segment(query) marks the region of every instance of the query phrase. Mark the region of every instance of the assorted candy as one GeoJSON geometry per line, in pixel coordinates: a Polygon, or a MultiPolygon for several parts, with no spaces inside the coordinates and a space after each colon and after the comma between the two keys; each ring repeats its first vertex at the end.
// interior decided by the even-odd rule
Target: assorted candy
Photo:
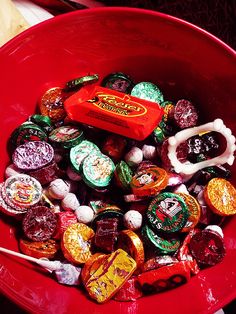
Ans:
{"type": "Polygon", "coordinates": [[[134,301],[141,297],[175,288],[187,282],[202,269],[220,263],[226,254],[223,232],[220,226],[226,217],[236,214],[236,189],[229,181],[230,171],[225,164],[232,165],[234,160],[235,138],[220,118],[202,125],[197,125],[199,118],[197,107],[191,100],[181,99],[176,102],[166,100],[160,88],[152,82],[136,82],[129,76],[118,71],[100,79],[97,74],[76,78],[66,83],[65,87],[54,87],[44,93],[38,103],[39,113],[32,116],[24,123],[13,130],[9,143],[11,160],[5,171],[5,181],[0,184],[0,209],[4,214],[17,218],[19,225],[19,248],[23,255],[0,247],[0,251],[18,256],[34,262],[48,270],[61,284],[83,286],[89,297],[101,304],[113,298],[118,301],[134,301]]]}

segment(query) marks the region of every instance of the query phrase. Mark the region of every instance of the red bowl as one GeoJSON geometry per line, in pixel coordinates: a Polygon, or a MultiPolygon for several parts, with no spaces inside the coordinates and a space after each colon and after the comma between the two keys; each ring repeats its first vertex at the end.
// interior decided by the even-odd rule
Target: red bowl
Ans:
{"type": "MultiPolygon", "coordinates": [[[[167,99],[174,100],[181,98],[191,98],[199,107],[203,121],[207,122],[219,117],[223,119],[226,125],[236,134],[235,116],[236,118],[235,93],[236,71],[236,55],[234,51],[218,39],[199,28],[176,18],[155,12],[128,8],[102,8],[74,12],[57,17],[34,27],[20,35],[0,49],[0,66],[1,72],[0,81],[1,91],[0,95],[1,113],[1,157],[0,172],[2,180],[5,167],[9,160],[6,148],[7,140],[13,129],[28,118],[35,110],[37,101],[44,91],[53,86],[63,85],[66,81],[88,73],[98,73],[101,78],[114,71],[121,71],[130,75],[138,81],[151,81],[159,85],[167,99]]],[[[227,254],[222,263],[202,271],[187,284],[174,290],[140,299],[136,302],[123,303],[111,301],[101,306],[88,299],[78,288],[62,286],[36,266],[24,261],[2,254],[0,256],[0,287],[4,294],[25,309],[38,313],[114,313],[212,313],[232,300],[236,297],[236,273],[235,269],[236,253],[236,217],[227,222],[224,231],[227,254]]],[[[0,245],[18,251],[15,222],[1,215],[0,228],[0,245]]],[[[236,165],[232,168],[234,184],[236,182],[236,165]]]]}

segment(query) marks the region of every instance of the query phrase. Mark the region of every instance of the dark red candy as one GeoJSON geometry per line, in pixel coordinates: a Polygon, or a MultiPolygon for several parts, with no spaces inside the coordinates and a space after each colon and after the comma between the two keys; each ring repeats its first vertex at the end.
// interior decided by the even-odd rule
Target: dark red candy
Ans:
{"type": "Polygon", "coordinates": [[[85,182],[79,181],[81,182],[77,182],[77,189],[75,193],[76,193],[76,195],[80,202],[80,205],[87,205],[88,201],[91,196],[88,186],[83,183],[85,182]]]}
{"type": "Polygon", "coordinates": [[[199,221],[202,224],[206,226],[210,224],[211,225],[217,225],[221,226],[225,219],[225,217],[224,216],[220,216],[212,212],[212,211],[209,207],[205,205],[201,205],[201,213],[199,221]]]}
{"type": "Polygon", "coordinates": [[[186,141],[181,143],[180,143],[177,148],[176,151],[177,157],[180,162],[185,162],[187,159],[188,149],[188,145],[186,141]]]}
{"type": "Polygon", "coordinates": [[[171,164],[169,159],[168,156],[168,145],[169,147],[168,139],[166,139],[163,143],[161,147],[160,154],[161,160],[164,167],[164,168],[169,169],[171,168],[171,164]]]}
{"type": "Polygon", "coordinates": [[[177,103],[174,110],[174,119],[175,123],[180,129],[184,129],[189,127],[193,127],[196,126],[198,119],[198,115],[197,111],[195,107],[189,100],[182,99],[177,102],[177,103]]]}
{"type": "Polygon", "coordinates": [[[217,233],[213,231],[209,230],[202,230],[204,231],[200,231],[193,235],[189,243],[189,248],[190,252],[194,258],[195,258],[200,267],[203,266],[212,266],[222,261],[224,257],[226,252],[225,249],[225,245],[222,237],[217,233]]]}
{"type": "Polygon", "coordinates": [[[198,274],[200,270],[196,261],[192,256],[189,251],[189,243],[193,235],[196,234],[197,230],[196,229],[192,229],[187,235],[184,240],[181,246],[178,250],[178,252],[177,257],[179,261],[185,261],[189,262],[189,267],[192,274],[194,275],[198,274]]]}
{"type": "Polygon", "coordinates": [[[102,152],[106,155],[113,159],[115,162],[119,161],[122,157],[124,153],[124,152],[127,142],[125,138],[121,136],[114,134],[108,136],[103,144],[102,148],[102,152]]]}
{"type": "MultiPolygon", "coordinates": [[[[160,155],[162,163],[164,168],[169,169],[171,169],[171,166],[170,161],[168,155],[168,147],[169,143],[167,138],[163,143],[161,147],[160,155]]],[[[187,160],[188,152],[188,144],[186,141],[179,144],[176,150],[176,154],[178,159],[180,162],[184,162],[187,160]]]]}
{"type": "Polygon", "coordinates": [[[117,301],[134,301],[143,296],[140,285],[137,279],[137,277],[133,276],[125,282],[125,283],[117,293],[115,294],[114,299],[117,301]]]}
{"type": "Polygon", "coordinates": [[[133,202],[132,202],[129,209],[131,210],[135,210],[142,214],[142,215],[146,215],[145,214],[149,205],[149,200],[143,200],[145,201],[133,202]]]}
{"type": "Polygon", "coordinates": [[[60,239],[62,235],[67,228],[68,227],[72,224],[74,224],[78,222],[76,215],[75,216],[74,212],[66,211],[64,212],[62,212],[56,213],[57,219],[57,226],[55,235],[53,237],[56,239],[60,239]]]}
{"type": "Polygon", "coordinates": [[[152,161],[148,160],[145,160],[143,161],[139,164],[137,169],[136,172],[137,173],[142,171],[143,170],[153,167],[157,167],[157,165],[155,165],[152,161]]]}
{"type": "Polygon", "coordinates": [[[36,179],[43,185],[49,184],[50,182],[58,178],[61,171],[60,170],[55,162],[53,162],[41,168],[33,171],[28,172],[28,174],[36,179]]]}
{"type": "Polygon", "coordinates": [[[55,231],[57,226],[57,220],[56,215],[52,210],[45,206],[39,206],[31,208],[30,208],[25,215],[22,223],[24,232],[27,237],[28,238],[33,241],[45,241],[51,238],[55,231]]]}
{"type": "Polygon", "coordinates": [[[96,222],[97,227],[95,235],[94,242],[97,248],[102,249],[100,250],[111,253],[110,252],[114,251],[116,240],[117,242],[118,230],[117,232],[118,224],[118,219],[116,218],[106,218],[96,222]]]}

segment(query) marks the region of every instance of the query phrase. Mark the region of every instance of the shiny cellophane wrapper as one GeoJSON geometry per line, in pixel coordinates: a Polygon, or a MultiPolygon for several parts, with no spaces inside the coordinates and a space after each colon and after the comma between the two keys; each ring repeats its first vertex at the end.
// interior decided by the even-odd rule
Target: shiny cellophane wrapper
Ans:
{"type": "Polygon", "coordinates": [[[84,285],[85,285],[87,281],[93,274],[103,262],[107,259],[109,255],[101,253],[95,253],[86,261],[82,269],[81,274],[81,278],[84,285]]]}
{"type": "Polygon", "coordinates": [[[118,247],[125,250],[125,251],[129,253],[131,257],[135,260],[137,264],[137,268],[141,267],[141,266],[144,262],[144,248],[143,244],[141,240],[137,234],[131,230],[124,230],[119,233],[118,243],[118,247]]]}
{"type": "Polygon", "coordinates": [[[64,255],[67,260],[73,263],[80,264],[85,263],[91,256],[92,255],[90,249],[91,244],[90,241],[94,236],[94,232],[91,228],[86,225],[82,223],[76,223],[69,226],[64,233],[62,239],[62,250],[64,255]]]}
{"type": "Polygon", "coordinates": [[[186,261],[182,261],[171,265],[165,266],[164,266],[160,268],[144,272],[139,275],[138,276],[138,280],[141,286],[143,291],[147,285],[151,286],[157,291],[151,290],[153,294],[153,292],[158,292],[174,288],[181,284],[188,282],[190,279],[190,272],[189,263],[186,261]],[[175,282],[174,278],[177,277],[183,279],[180,281],[175,282]]]}
{"type": "Polygon", "coordinates": [[[236,214],[236,190],[232,184],[228,181],[224,179],[220,178],[214,178],[209,181],[204,191],[204,195],[206,203],[210,207],[213,212],[221,216],[227,216],[231,215],[236,214]]]}
{"type": "Polygon", "coordinates": [[[50,117],[53,122],[57,122],[64,119],[66,117],[66,113],[63,106],[65,98],[65,94],[63,92],[62,88],[58,87],[56,87],[48,90],[42,97],[39,102],[39,108],[42,115],[50,117]]]}
{"type": "Polygon", "coordinates": [[[132,275],[136,268],[136,263],[123,249],[118,249],[109,256],[107,260],[102,264],[88,280],[85,286],[91,298],[95,299],[99,303],[103,303],[109,300],[122,286],[132,275]]]}
{"type": "Polygon", "coordinates": [[[201,213],[201,209],[200,205],[197,200],[192,195],[183,193],[176,193],[182,197],[187,206],[189,214],[189,216],[185,225],[181,230],[181,232],[188,232],[196,226],[199,221],[201,213]]]}
{"type": "Polygon", "coordinates": [[[163,169],[158,167],[152,167],[142,171],[132,178],[132,180],[130,184],[133,192],[135,195],[142,196],[146,196],[155,195],[160,191],[166,187],[168,183],[168,176],[167,172],[163,169]],[[152,176],[152,182],[146,183],[141,183],[139,179],[143,172],[143,174],[148,174],[152,176]]]}

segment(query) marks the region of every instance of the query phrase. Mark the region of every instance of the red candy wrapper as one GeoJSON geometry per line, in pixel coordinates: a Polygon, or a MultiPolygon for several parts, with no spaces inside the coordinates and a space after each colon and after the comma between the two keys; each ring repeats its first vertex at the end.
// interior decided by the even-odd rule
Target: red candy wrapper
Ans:
{"type": "Polygon", "coordinates": [[[190,270],[192,275],[197,275],[200,270],[196,261],[192,256],[189,251],[189,247],[188,246],[191,239],[194,234],[196,234],[197,231],[194,229],[190,231],[183,242],[182,246],[179,248],[177,257],[179,261],[184,261],[188,263],[190,270]]]}
{"type": "Polygon", "coordinates": [[[114,300],[119,301],[134,301],[141,297],[142,297],[143,293],[142,293],[140,285],[137,279],[138,278],[134,276],[129,279],[125,283],[117,293],[116,294],[115,293],[114,300]]]}
{"type": "Polygon", "coordinates": [[[175,288],[189,281],[190,279],[190,270],[188,261],[182,261],[172,265],[164,266],[160,268],[148,271],[138,275],[137,277],[142,290],[143,294],[151,294],[156,293],[175,288]]]}
{"type": "Polygon", "coordinates": [[[179,262],[177,258],[171,256],[165,255],[163,256],[157,256],[153,258],[148,259],[142,266],[142,268],[141,268],[143,272],[159,268],[169,265],[174,264],[179,262]]]}
{"type": "Polygon", "coordinates": [[[108,136],[103,144],[102,148],[102,152],[106,155],[113,159],[115,162],[120,161],[124,153],[125,148],[127,143],[126,139],[118,135],[113,134],[108,136]]]}
{"type": "Polygon", "coordinates": [[[159,123],[163,115],[163,110],[158,103],[156,103],[145,100],[110,89],[99,86],[85,86],[66,100],[65,103],[65,108],[69,117],[73,120],[84,123],[88,123],[93,126],[125,136],[131,138],[138,140],[143,140],[152,133],[154,129],[159,123]]]}
{"type": "Polygon", "coordinates": [[[76,215],[72,212],[68,211],[64,212],[61,212],[57,213],[57,227],[56,232],[54,236],[55,239],[60,239],[63,233],[67,228],[70,225],[78,222],[76,215]]]}

